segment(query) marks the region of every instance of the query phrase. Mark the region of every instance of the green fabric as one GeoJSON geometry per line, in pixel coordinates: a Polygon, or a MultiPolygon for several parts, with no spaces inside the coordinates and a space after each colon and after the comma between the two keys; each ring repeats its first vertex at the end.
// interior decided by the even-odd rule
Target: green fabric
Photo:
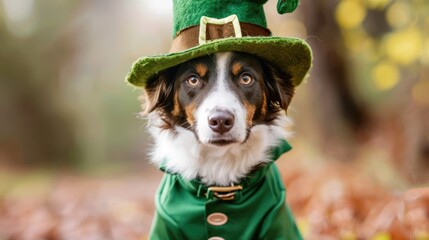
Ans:
{"type": "Polygon", "coordinates": [[[297,0],[279,0],[277,5],[277,9],[278,13],[282,14],[287,13],[293,12],[297,7],[299,3],[299,1],[297,0]]]}
{"type": "Polygon", "coordinates": [[[227,17],[233,14],[236,14],[241,22],[252,23],[266,28],[267,26],[265,16],[263,9],[263,5],[267,0],[258,1],[256,0],[215,0],[217,1],[209,0],[173,0],[173,22],[174,20],[173,31],[174,37],[182,30],[191,26],[199,25],[201,16],[206,16],[219,19],[227,17]]]}
{"type": "Polygon", "coordinates": [[[297,38],[267,37],[244,37],[240,38],[233,38],[221,39],[180,52],[162,55],[144,57],[136,61],[127,77],[128,82],[135,86],[144,87],[147,80],[154,75],[163,70],[175,66],[188,60],[217,52],[232,51],[249,53],[266,60],[270,62],[292,76],[292,81],[294,86],[298,86],[306,76],[311,66],[312,54],[310,48],[305,41],[297,38]]]}
{"type": "MultiPolygon", "coordinates": [[[[243,190],[238,192],[235,201],[224,201],[204,196],[207,187],[196,180],[188,181],[175,174],[165,174],[157,193],[156,200],[156,212],[149,239],[207,239],[214,236],[218,236],[227,239],[278,239],[295,240],[302,239],[290,210],[285,204],[286,192],[277,168],[274,164],[269,164],[250,174],[241,183],[243,190]],[[207,216],[214,212],[223,213],[228,217],[228,221],[222,226],[212,226],[207,221],[207,216]]],[[[273,162],[283,153],[291,147],[285,141],[272,151],[273,162]]]]}
{"type": "MultiPolygon", "coordinates": [[[[128,82],[137,87],[144,87],[147,81],[161,71],[197,57],[224,51],[232,51],[249,53],[260,57],[270,62],[285,72],[291,75],[294,86],[298,86],[306,76],[311,66],[312,54],[309,46],[302,40],[294,38],[268,37],[245,37],[241,38],[233,38],[221,39],[194,47],[184,51],[173,53],[142,57],[133,64],[132,68],[127,77],[128,82]]],[[[235,14],[238,16],[239,21],[258,25],[264,28],[267,27],[263,6],[268,0],[219,0],[215,1],[209,0],[173,0],[173,19],[174,23],[173,32],[174,37],[181,31],[192,26],[198,25],[202,16],[214,18],[223,18],[235,14]]],[[[292,12],[298,5],[299,0],[279,0],[277,7],[278,13],[292,12]]]]}

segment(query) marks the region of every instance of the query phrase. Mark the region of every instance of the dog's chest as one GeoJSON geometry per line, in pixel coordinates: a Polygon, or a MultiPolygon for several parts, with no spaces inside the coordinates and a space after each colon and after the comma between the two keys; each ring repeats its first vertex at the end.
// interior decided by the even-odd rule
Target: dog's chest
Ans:
{"type": "MultiPolygon", "coordinates": [[[[212,194],[207,195],[207,188],[199,182],[186,180],[178,175],[166,173],[158,190],[156,198],[156,215],[151,232],[151,238],[156,239],[208,239],[212,237],[221,237],[217,239],[301,239],[294,220],[285,204],[285,190],[276,166],[271,163],[249,175],[241,184],[244,190],[236,192],[234,200],[226,201],[215,198],[212,194]]],[[[279,155],[284,151],[279,150],[273,153],[279,155]]]]}

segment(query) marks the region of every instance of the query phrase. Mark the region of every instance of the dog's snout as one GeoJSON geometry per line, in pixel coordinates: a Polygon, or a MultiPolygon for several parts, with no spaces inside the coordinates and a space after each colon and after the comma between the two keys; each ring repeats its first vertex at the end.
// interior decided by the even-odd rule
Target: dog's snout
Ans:
{"type": "Polygon", "coordinates": [[[222,134],[227,132],[233,127],[234,123],[234,115],[231,113],[227,111],[217,111],[209,115],[208,120],[209,125],[211,129],[215,132],[222,134]]]}

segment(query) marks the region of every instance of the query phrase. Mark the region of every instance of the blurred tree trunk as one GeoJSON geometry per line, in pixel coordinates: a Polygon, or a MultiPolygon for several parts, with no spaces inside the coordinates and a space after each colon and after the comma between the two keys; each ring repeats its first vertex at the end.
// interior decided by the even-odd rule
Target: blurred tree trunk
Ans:
{"type": "Polygon", "coordinates": [[[313,49],[314,63],[312,78],[312,92],[313,100],[318,103],[317,121],[321,136],[320,142],[322,143],[327,154],[342,159],[353,159],[355,147],[355,142],[358,137],[359,129],[366,124],[367,118],[367,114],[364,107],[357,102],[349,83],[350,83],[346,52],[340,31],[334,18],[335,14],[335,7],[338,1],[332,0],[323,0],[319,1],[302,1],[304,13],[304,20],[309,36],[307,40],[313,49]]]}

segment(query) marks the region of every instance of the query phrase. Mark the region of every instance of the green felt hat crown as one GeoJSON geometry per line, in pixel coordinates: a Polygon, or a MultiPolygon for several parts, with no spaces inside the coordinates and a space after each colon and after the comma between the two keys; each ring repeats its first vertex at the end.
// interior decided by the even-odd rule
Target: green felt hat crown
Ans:
{"type": "MultiPolygon", "coordinates": [[[[148,79],[152,78],[161,71],[195,58],[219,52],[231,51],[248,53],[259,57],[269,62],[291,76],[294,86],[299,85],[306,76],[311,66],[312,55],[310,48],[303,40],[296,38],[273,37],[267,27],[263,6],[268,0],[173,0],[173,17],[174,21],[173,34],[173,42],[169,53],[155,56],[146,56],[139,59],[134,63],[127,77],[128,82],[137,87],[144,87],[148,79]]],[[[294,11],[298,5],[298,0],[278,0],[277,11],[281,14],[294,11]]]]}

